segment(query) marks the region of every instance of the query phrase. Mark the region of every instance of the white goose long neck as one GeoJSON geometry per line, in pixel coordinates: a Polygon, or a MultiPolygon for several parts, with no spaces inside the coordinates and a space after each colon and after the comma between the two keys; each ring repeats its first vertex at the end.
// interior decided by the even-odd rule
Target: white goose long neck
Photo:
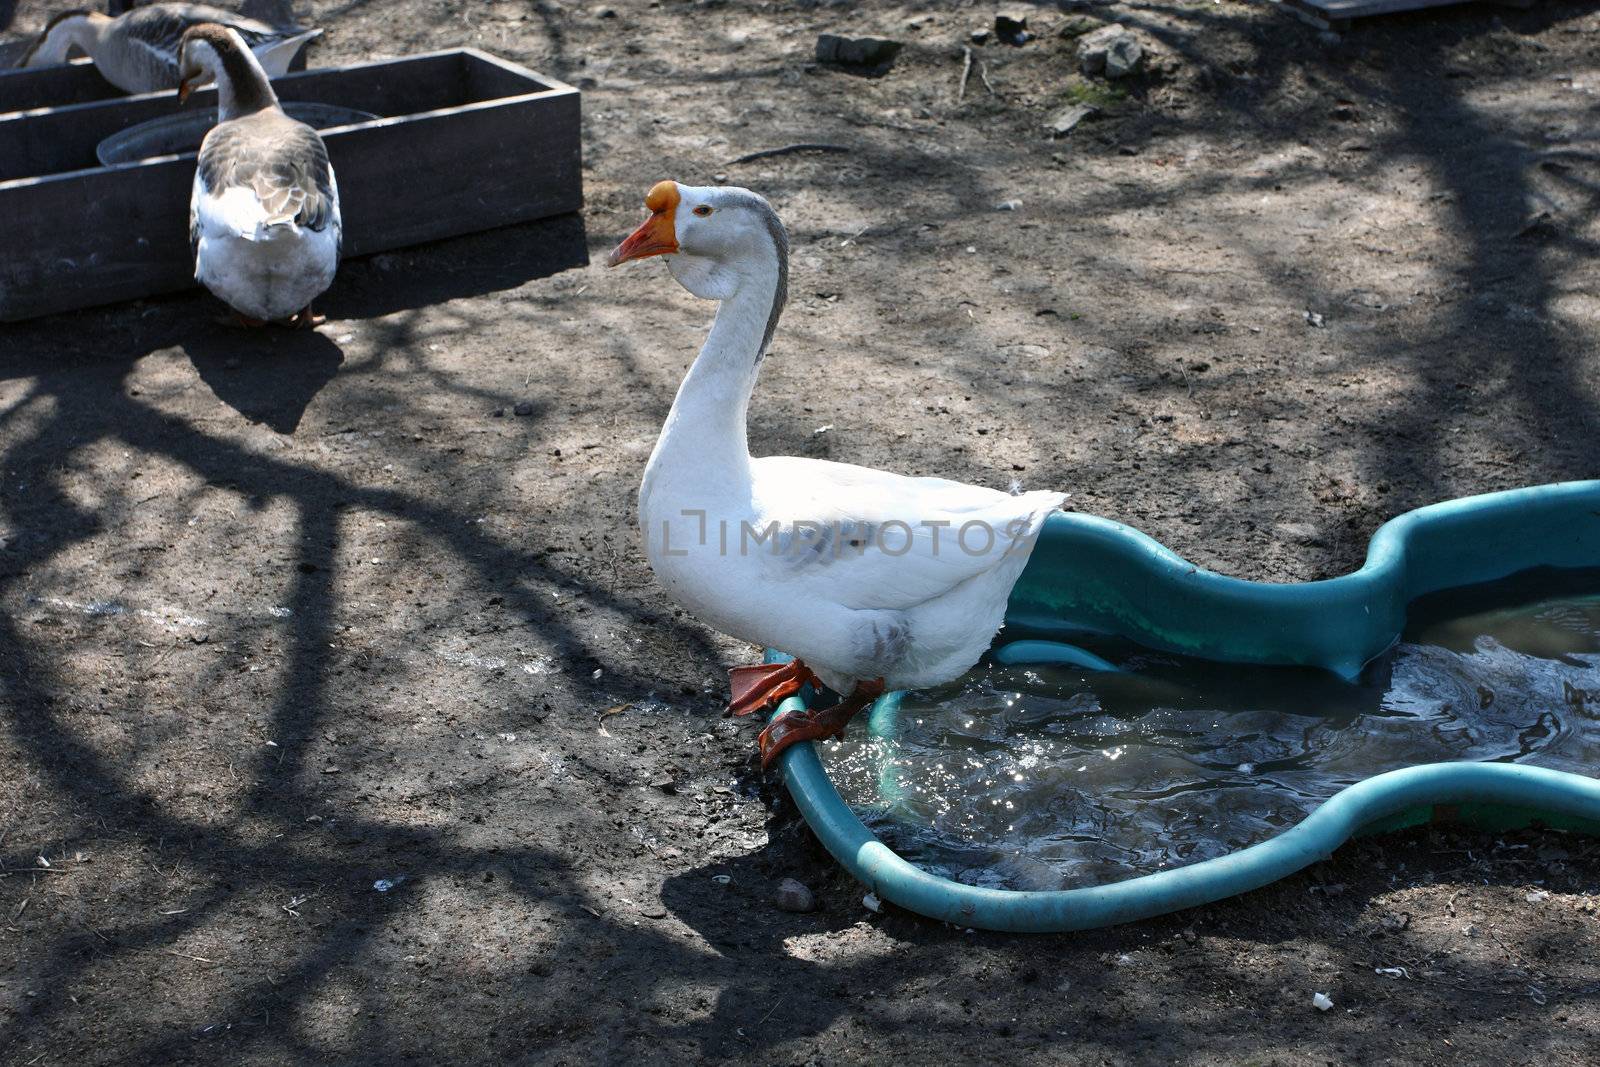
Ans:
{"type": "Polygon", "coordinates": [[[210,72],[215,79],[218,96],[219,121],[226,121],[277,106],[278,101],[263,68],[248,48],[233,47],[219,54],[216,50],[209,50],[206,60],[210,72]]]}
{"type": "Polygon", "coordinates": [[[28,66],[46,66],[66,63],[70,48],[76,46],[92,57],[98,52],[106,29],[113,21],[97,14],[77,14],[63,18],[53,25],[28,59],[28,66]]]}
{"type": "Polygon", "coordinates": [[[680,386],[650,462],[650,467],[671,468],[726,487],[749,485],[750,473],[746,423],[748,406],[771,330],[783,306],[785,269],[776,247],[737,265],[743,278],[735,292],[721,303],[707,339],[680,386]]]}

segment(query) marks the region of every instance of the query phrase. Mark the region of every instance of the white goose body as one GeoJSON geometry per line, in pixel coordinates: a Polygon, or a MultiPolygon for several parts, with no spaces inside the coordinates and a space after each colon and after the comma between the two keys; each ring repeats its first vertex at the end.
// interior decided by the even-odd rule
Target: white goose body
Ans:
{"type": "Polygon", "coordinates": [[[18,66],[35,67],[65,63],[72,47],[78,47],[93,59],[97,70],[110,83],[128,93],[154,92],[179,88],[179,45],[184,33],[193,26],[207,23],[223,25],[237,31],[269,78],[284,75],[304,44],[321,33],[321,29],[279,28],[207,5],[180,3],[157,3],[136,7],[115,18],[94,12],[76,11],[56,16],[23,57],[18,66]]]}
{"type": "Polygon", "coordinates": [[[677,187],[671,272],[693,294],[722,301],[710,334],[679,390],[645,472],[638,509],[649,562],[670,595],[701,620],[727,634],[791,654],[840,694],[860,681],[881,678],[887,689],[921,688],[952,680],[977,662],[1003,622],[1007,600],[1047,515],[1061,506],[1065,494],[1050,492],[1011,494],[936,478],[913,478],[858,466],[796,457],[750,458],[746,438],[747,403],[785,296],[787,244],[781,225],[764,200],[743,189],[677,187]],[[722,233],[711,226],[723,216],[722,233]]]}
{"type": "Polygon", "coordinates": [[[340,259],[342,227],[337,181],[318,132],[284,115],[260,67],[233,30],[203,25],[185,36],[185,69],[217,79],[220,122],[207,135],[199,153],[191,198],[191,239],[197,280],[242,316],[261,321],[288,320],[308,311],[310,303],[332,284],[340,259]]]}

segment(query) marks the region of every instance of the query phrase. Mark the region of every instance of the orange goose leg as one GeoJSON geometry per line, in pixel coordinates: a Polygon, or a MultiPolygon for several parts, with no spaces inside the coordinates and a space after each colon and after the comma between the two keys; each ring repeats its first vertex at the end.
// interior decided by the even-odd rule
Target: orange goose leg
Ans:
{"type": "Polygon", "coordinates": [[[787,713],[772,721],[758,736],[763,768],[769,768],[781,752],[797,742],[839,736],[853,717],[879,697],[885,691],[885,681],[881,677],[872,681],[857,681],[852,692],[838,704],[826,709],[787,713]]]}
{"type": "Polygon", "coordinates": [[[785,699],[797,693],[805,685],[816,681],[815,677],[802,661],[794,660],[787,663],[737,666],[730,669],[731,700],[727,710],[732,715],[741,716],[772,710],[785,699]]]}
{"type": "Polygon", "coordinates": [[[305,308],[286,321],[290,327],[301,329],[314,329],[327,321],[325,316],[314,312],[312,307],[309,303],[305,308]]]}

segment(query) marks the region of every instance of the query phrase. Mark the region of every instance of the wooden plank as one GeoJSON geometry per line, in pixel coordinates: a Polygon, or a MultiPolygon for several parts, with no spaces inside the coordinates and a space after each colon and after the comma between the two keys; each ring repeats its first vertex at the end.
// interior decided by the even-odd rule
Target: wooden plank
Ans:
{"type": "MultiPolygon", "coordinates": [[[[34,68],[0,68],[0,113],[70,105],[106,99],[124,99],[128,96],[100,76],[89,58],[81,57],[62,65],[34,68]]],[[[290,72],[304,71],[306,67],[306,54],[310,46],[309,42],[296,53],[288,68],[290,72]]]]}
{"type": "MultiPolygon", "coordinates": [[[[138,123],[187,110],[216,109],[214,88],[196,91],[187,104],[179,104],[174,91],[125,96],[39,110],[0,114],[0,181],[96,167],[95,147],[105,138],[138,123]]],[[[341,104],[382,116],[393,117],[468,104],[466,67],[469,61],[461,51],[454,51],[336,68],[324,68],[277,78],[272,85],[281,99],[341,104]]]]}
{"type": "Polygon", "coordinates": [[[1469,0],[1281,0],[1282,5],[1298,15],[1311,17],[1306,20],[1326,28],[1332,24],[1345,23],[1353,19],[1465,3],[1469,0]]]}
{"type": "Polygon", "coordinates": [[[0,114],[10,112],[88,102],[97,100],[124,97],[122,93],[98,74],[91,60],[83,58],[64,65],[40,68],[0,69],[0,114]]]}
{"type": "Polygon", "coordinates": [[[529,96],[399,120],[392,124],[363,124],[329,135],[326,143],[341,186],[372,191],[371,197],[340,195],[346,223],[347,255],[361,255],[576,210],[582,207],[578,95],[574,92],[529,96]],[[404,145],[404,172],[397,174],[394,163],[396,149],[404,145]]]}
{"type": "MultiPolygon", "coordinates": [[[[340,183],[347,255],[361,255],[579,210],[581,206],[580,94],[568,86],[468,49],[399,61],[359,65],[336,72],[316,71],[279,80],[280,96],[354,106],[422,103],[425,110],[326,131],[324,137],[340,183]],[[465,101],[469,90],[521,89],[521,94],[431,107],[442,100],[465,101]],[[419,89],[423,74],[432,85],[419,89]]],[[[182,289],[194,285],[186,229],[193,154],[0,183],[0,247],[27,252],[0,258],[0,320],[7,321],[182,289]]],[[[43,153],[49,134],[73,137],[54,112],[74,112],[87,128],[121,127],[176,107],[173,94],[149,95],[0,118],[0,160],[13,145],[43,153]]],[[[99,142],[93,134],[82,134],[74,150],[99,142]]]]}

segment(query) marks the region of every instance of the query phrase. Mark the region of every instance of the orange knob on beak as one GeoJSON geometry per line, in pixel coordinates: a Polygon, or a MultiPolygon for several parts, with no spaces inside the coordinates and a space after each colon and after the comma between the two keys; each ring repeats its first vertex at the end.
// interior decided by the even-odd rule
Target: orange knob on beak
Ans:
{"type": "Polygon", "coordinates": [[[615,266],[627,261],[678,252],[675,224],[675,212],[681,197],[676,182],[666,180],[657,183],[650,191],[645,202],[652,215],[612,251],[607,262],[608,266],[615,266]]]}

